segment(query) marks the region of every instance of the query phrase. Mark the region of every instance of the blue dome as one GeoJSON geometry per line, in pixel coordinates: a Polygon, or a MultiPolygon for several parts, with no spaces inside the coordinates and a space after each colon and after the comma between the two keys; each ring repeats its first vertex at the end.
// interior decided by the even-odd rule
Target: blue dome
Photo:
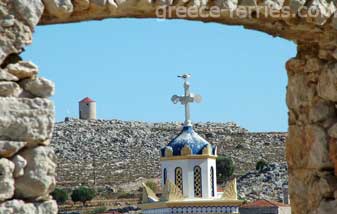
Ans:
{"type": "MultiPolygon", "coordinates": [[[[173,154],[174,156],[178,156],[181,155],[181,151],[184,146],[187,145],[189,146],[192,152],[192,155],[201,155],[204,148],[210,144],[209,142],[208,142],[200,136],[193,130],[192,126],[184,126],[181,132],[164,148],[161,149],[161,153],[163,157],[164,156],[165,150],[166,147],[172,148],[173,154]]],[[[215,146],[212,146],[212,154],[215,155],[215,146]]]]}

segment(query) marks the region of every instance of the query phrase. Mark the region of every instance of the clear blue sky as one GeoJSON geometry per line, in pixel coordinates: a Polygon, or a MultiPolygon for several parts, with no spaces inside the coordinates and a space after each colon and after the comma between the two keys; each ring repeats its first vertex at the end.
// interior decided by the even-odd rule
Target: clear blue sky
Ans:
{"type": "Polygon", "coordinates": [[[97,118],[148,121],[183,121],[183,107],[170,103],[170,96],[183,93],[182,81],[175,77],[182,73],[192,73],[192,92],[203,95],[203,103],[192,105],[192,121],[215,121],[222,122],[233,121],[252,131],[287,131],[287,111],[285,100],[287,77],[284,64],[291,57],[295,56],[295,44],[279,38],[275,38],[260,32],[248,30],[238,27],[187,21],[162,21],[154,19],[112,19],[99,22],[95,21],[76,24],[41,26],[36,29],[33,45],[29,46],[23,56],[25,60],[31,60],[40,66],[40,75],[52,80],[56,83],[56,94],[52,97],[56,106],[56,119],[61,122],[66,116],[78,117],[78,101],[87,96],[97,101],[97,118]]]}

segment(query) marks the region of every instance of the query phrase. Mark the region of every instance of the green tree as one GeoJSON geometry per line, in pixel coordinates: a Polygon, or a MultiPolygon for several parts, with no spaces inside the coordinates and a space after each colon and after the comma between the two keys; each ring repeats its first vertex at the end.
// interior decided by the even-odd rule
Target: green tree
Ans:
{"type": "Polygon", "coordinates": [[[266,167],[268,164],[265,160],[259,160],[258,162],[257,160],[256,166],[256,170],[257,170],[261,173],[266,167]]]}
{"type": "Polygon", "coordinates": [[[235,168],[234,163],[232,159],[225,156],[218,156],[218,157],[216,161],[217,179],[220,181],[224,182],[225,181],[231,176],[233,175],[235,168]]]}
{"type": "Polygon", "coordinates": [[[92,200],[95,196],[96,194],[94,190],[84,186],[82,186],[74,190],[73,191],[71,197],[73,202],[77,202],[79,201],[83,203],[84,206],[88,200],[89,201],[92,200]]]}
{"type": "Polygon", "coordinates": [[[100,207],[96,208],[89,213],[91,214],[99,214],[103,213],[108,209],[105,207],[100,207]]]}
{"type": "Polygon", "coordinates": [[[148,186],[152,191],[156,193],[158,190],[158,186],[156,182],[152,181],[148,181],[144,184],[146,184],[146,186],[148,186]]]}
{"type": "Polygon", "coordinates": [[[65,190],[58,188],[56,188],[51,194],[54,200],[55,199],[59,205],[60,204],[61,204],[65,203],[68,198],[68,194],[65,190]]]}

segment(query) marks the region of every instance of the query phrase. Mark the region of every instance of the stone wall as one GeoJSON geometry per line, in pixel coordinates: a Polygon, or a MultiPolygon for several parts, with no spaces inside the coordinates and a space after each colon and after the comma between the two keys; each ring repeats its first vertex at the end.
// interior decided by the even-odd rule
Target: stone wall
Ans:
{"type": "MultiPolygon", "coordinates": [[[[287,97],[289,112],[289,136],[287,146],[287,158],[289,166],[289,189],[291,197],[293,213],[336,213],[337,207],[336,177],[337,173],[337,130],[335,106],[337,99],[337,33],[336,0],[218,0],[178,0],[174,1],[158,0],[0,0],[0,64],[1,68],[0,101],[0,116],[1,164],[1,184],[0,193],[1,209],[7,209],[11,213],[33,213],[27,209],[34,209],[42,213],[55,213],[55,202],[48,200],[48,194],[56,183],[53,178],[55,168],[52,151],[47,147],[53,125],[53,106],[46,98],[52,94],[52,83],[44,79],[36,77],[37,68],[30,63],[21,61],[17,55],[30,43],[35,25],[74,22],[89,20],[97,20],[114,17],[124,17],[147,18],[156,17],[155,9],[159,6],[163,6],[207,7],[216,6],[227,9],[217,17],[184,17],[184,19],[243,26],[250,29],[260,30],[274,36],[279,36],[298,43],[298,55],[287,62],[288,75],[289,79],[287,97]],[[256,17],[258,10],[250,10],[250,15],[243,18],[238,16],[230,16],[231,12],[237,10],[238,6],[245,7],[262,6],[279,10],[290,7],[290,16],[271,17],[267,16],[256,17]],[[315,17],[305,16],[310,11],[319,15],[315,17]],[[306,6],[306,10],[298,11],[302,6],[306,6]],[[25,204],[23,200],[31,202],[25,204]]],[[[182,18],[175,15],[169,18],[182,18]]]]}
{"type": "Polygon", "coordinates": [[[289,134],[287,144],[287,158],[289,169],[289,189],[292,203],[296,205],[292,207],[294,213],[335,213],[337,209],[337,155],[336,151],[337,141],[337,120],[336,109],[337,95],[336,91],[337,81],[337,62],[332,58],[333,52],[327,45],[326,49],[319,49],[316,44],[306,43],[298,45],[298,53],[296,57],[288,61],[286,66],[289,80],[287,94],[287,102],[289,109],[289,134]]]}
{"type": "Polygon", "coordinates": [[[23,61],[16,53],[20,52],[24,46],[31,42],[32,32],[33,28],[38,22],[44,8],[43,4],[38,1],[24,1],[22,0],[6,1],[0,0],[0,62],[1,66],[0,71],[0,213],[13,214],[21,213],[34,214],[57,214],[57,203],[48,195],[55,188],[55,172],[56,168],[54,152],[49,145],[54,123],[54,107],[52,102],[46,99],[54,93],[54,84],[50,81],[38,76],[39,68],[31,62],[23,61]]]}
{"type": "Polygon", "coordinates": [[[36,214],[57,213],[57,205],[48,194],[55,188],[55,172],[56,168],[54,151],[48,146],[50,141],[54,120],[54,108],[52,102],[45,98],[53,94],[54,87],[52,82],[41,77],[37,77],[38,69],[35,65],[29,62],[20,61],[16,62],[12,62],[0,70],[0,179],[0,213],[32,213],[36,214]]]}

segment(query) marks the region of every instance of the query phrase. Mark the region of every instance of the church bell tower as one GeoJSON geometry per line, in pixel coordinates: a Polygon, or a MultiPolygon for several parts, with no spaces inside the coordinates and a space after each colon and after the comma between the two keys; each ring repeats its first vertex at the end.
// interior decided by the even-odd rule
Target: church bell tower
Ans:
{"type": "Polygon", "coordinates": [[[143,214],[205,214],[209,213],[212,214],[229,213],[234,214],[239,213],[239,206],[243,202],[237,199],[237,191],[235,179],[227,183],[223,192],[217,192],[216,169],[217,148],[198,135],[193,129],[190,113],[190,104],[194,102],[198,103],[202,100],[201,96],[190,93],[190,84],[189,82],[190,74],[185,74],[178,76],[184,80],[184,96],[173,95],[171,99],[174,104],[181,103],[185,108],[185,120],[181,132],[169,142],[160,152],[161,174],[162,174],[161,183],[163,191],[160,198],[147,186],[143,183],[143,203],[141,206],[143,214]]]}

